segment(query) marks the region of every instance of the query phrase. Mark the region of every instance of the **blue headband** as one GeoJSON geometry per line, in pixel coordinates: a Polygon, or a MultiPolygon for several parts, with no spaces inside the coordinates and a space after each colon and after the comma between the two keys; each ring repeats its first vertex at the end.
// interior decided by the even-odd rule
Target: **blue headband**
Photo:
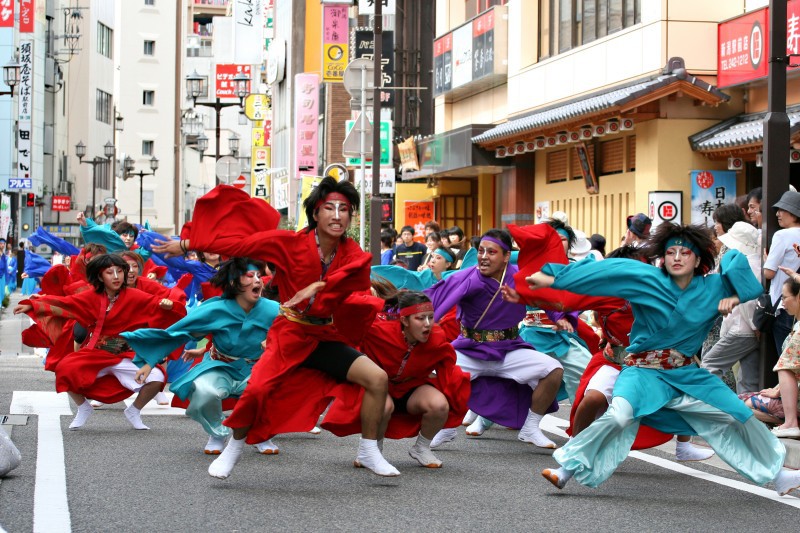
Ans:
{"type": "Polygon", "coordinates": [[[677,246],[685,247],[692,251],[695,255],[700,256],[700,252],[696,245],[687,239],[683,237],[671,237],[667,242],[665,246],[665,251],[672,247],[677,246]]]}
{"type": "Polygon", "coordinates": [[[569,234],[566,229],[560,228],[559,228],[555,230],[559,235],[567,239],[569,239],[569,234]]]}
{"type": "Polygon", "coordinates": [[[447,261],[453,263],[454,259],[448,252],[443,249],[439,248],[437,248],[432,252],[440,255],[447,261]]]}

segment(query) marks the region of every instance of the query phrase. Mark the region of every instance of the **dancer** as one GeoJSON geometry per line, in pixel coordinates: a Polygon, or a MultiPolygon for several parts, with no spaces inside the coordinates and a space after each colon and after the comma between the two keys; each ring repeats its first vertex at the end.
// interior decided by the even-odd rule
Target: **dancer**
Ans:
{"type": "Polygon", "coordinates": [[[664,259],[661,268],[642,263],[612,259],[599,262],[579,262],[566,266],[549,264],[542,271],[527,278],[531,289],[550,287],[597,296],[614,295],[626,298],[631,304],[635,319],[624,367],[616,383],[611,404],[604,414],[553,455],[562,466],[557,469],[545,469],[541,474],[560,490],[573,476],[582,484],[595,487],[604,482],[627,456],[641,421],[665,432],[701,435],[719,456],[745,477],[758,484],[774,481],[779,494],[784,495],[800,486],[800,473],[781,470],[786,452],[782,445],[722,381],[692,362],[691,356],[698,351],[718,313],[728,314],[734,306],[758,296],[762,289],[752,273],[745,257],[734,250],[723,257],[719,274],[704,275],[714,265],[713,244],[706,228],[665,223],[660,225],[648,243],[647,257],[664,259]]]}
{"type": "Polygon", "coordinates": [[[130,396],[131,391],[139,393],[136,399],[123,413],[136,430],[150,429],[142,422],[140,411],[164,386],[165,375],[160,369],[152,372],[144,384],[137,383],[134,378],[138,369],[131,360],[135,354],[120,335],[122,331],[148,326],[166,327],[179,318],[178,310],[183,306],[166,299],[161,299],[132,288],[125,287],[128,265],[123,258],[115,255],[101,255],[91,259],[86,267],[87,279],[94,289],[67,296],[46,295],[22,301],[14,310],[14,314],[26,313],[35,321],[42,317],[57,316],[69,318],[81,324],[91,333],[80,349],[64,357],[55,368],[57,392],[68,392],[78,409],[69,429],[77,429],[83,426],[94,410],[85,397],[97,399],[105,403],[116,403],[130,396]]]}
{"type": "MultiPolygon", "coordinates": [[[[469,377],[456,364],[456,354],[440,327],[433,323],[433,306],[427,296],[418,292],[404,292],[398,296],[397,311],[400,319],[388,320],[378,318],[369,329],[361,345],[362,350],[389,375],[389,394],[378,434],[378,446],[381,450],[384,436],[394,439],[417,437],[409,452],[410,456],[426,468],[441,468],[442,462],[431,452],[430,443],[436,433],[444,427],[457,428],[467,410],[466,406],[469,395],[469,377]]],[[[360,394],[355,398],[334,402],[325,417],[322,427],[339,436],[344,436],[360,432],[359,414],[361,399],[360,394]]]]}
{"type": "Polygon", "coordinates": [[[252,444],[264,441],[279,433],[310,431],[332,399],[351,383],[365,388],[362,406],[362,432],[357,461],[378,475],[396,476],[400,473],[385,460],[377,446],[378,432],[387,398],[388,380],[386,373],[368,358],[353,348],[382,306],[382,300],[368,295],[370,256],[344,234],[358,205],[359,196],[352,184],[325,177],[303,203],[310,225],[297,232],[276,230],[280,215],[266,203],[230,186],[219,186],[197,201],[189,240],[166,242],[153,248],[154,252],[178,255],[189,249],[212,251],[235,257],[249,256],[275,265],[275,284],[284,303],[268,334],[266,352],[254,367],[248,385],[225,425],[233,429],[233,436],[220,456],[209,466],[209,475],[223,479],[227,478],[240,458],[245,441],[252,444]]]}
{"type": "MultiPolygon", "coordinates": [[[[263,265],[257,266],[254,261],[247,258],[237,258],[225,262],[211,283],[223,290],[222,296],[210,299],[190,312],[187,316],[166,329],[141,329],[120,334],[137,354],[136,363],[145,362],[136,374],[136,383],[144,383],[155,365],[173,350],[191,341],[213,334],[213,345],[206,351],[202,361],[173,383],[169,389],[180,399],[190,401],[185,413],[201,425],[209,437],[204,449],[205,454],[218,455],[222,450],[232,430],[223,425],[223,400],[230,397],[239,397],[244,390],[253,366],[261,356],[268,330],[278,313],[278,303],[261,297],[263,265]]],[[[265,454],[278,453],[278,447],[268,440],[257,444],[258,452],[265,454]]],[[[194,354],[185,353],[185,359],[194,354]]]]}
{"type": "MultiPolygon", "coordinates": [[[[461,335],[453,342],[458,364],[473,380],[469,404],[470,410],[490,420],[512,428],[521,428],[518,436],[519,440],[545,448],[555,448],[555,444],[540,431],[539,424],[544,415],[553,404],[561,382],[563,371],[559,362],[537,351],[518,337],[518,325],[525,314],[525,306],[506,302],[500,296],[503,285],[514,286],[513,276],[517,271],[517,266],[509,264],[511,253],[511,237],[506,230],[490,229],[481,238],[478,250],[478,267],[456,272],[425,291],[433,303],[437,321],[454,305],[461,323],[461,335]]],[[[456,429],[444,429],[435,437],[434,447],[454,440],[456,429]]]]}

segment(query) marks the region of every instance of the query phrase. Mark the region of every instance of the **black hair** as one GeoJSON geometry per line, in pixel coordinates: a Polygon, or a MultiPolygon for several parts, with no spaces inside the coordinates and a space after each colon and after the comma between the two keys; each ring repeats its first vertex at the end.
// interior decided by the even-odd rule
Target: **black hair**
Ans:
{"type": "Polygon", "coordinates": [[[408,264],[406,261],[399,259],[395,259],[390,262],[390,265],[397,266],[398,266],[402,268],[408,269],[408,264]]]}
{"type": "MultiPolygon", "coordinates": [[[[700,263],[693,273],[697,275],[704,275],[714,267],[715,262],[716,250],[707,227],[703,225],[681,225],[663,221],[650,236],[643,250],[646,257],[652,260],[664,257],[667,243],[671,238],[684,238],[693,244],[699,251],[698,255],[700,263]]],[[[666,271],[666,266],[662,263],[661,269],[666,271]]]]}
{"type": "Polygon", "coordinates": [[[405,232],[407,231],[411,233],[412,237],[414,236],[415,232],[414,228],[412,226],[408,225],[401,227],[400,235],[405,232]]]}
{"type": "Polygon", "coordinates": [[[482,237],[486,237],[487,236],[499,240],[504,243],[509,251],[503,250],[504,253],[509,253],[513,246],[513,242],[510,233],[506,230],[493,228],[488,230],[484,233],[482,237]]]}
{"type": "Polygon", "coordinates": [[[762,201],[762,187],[757,187],[748,192],[746,199],[746,202],[748,205],[751,199],[756,199],[760,204],[762,201]]]}
{"type": "Polygon", "coordinates": [[[479,246],[481,238],[480,236],[474,236],[470,238],[470,243],[471,247],[477,249],[479,246]]]}
{"type": "Polygon", "coordinates": [[[568,225],[557,219],[549,219],[545,222],[556,230],[560,229],[566,231],[567,235],[568,245],[568,250],[573,248],[577,242],[577,238],[572,228],[568,225]]]}
{"type": "Polygon", "coordinates": [[[132,233],[135,241],[138,236],[138,231],[136,227],[126,221],[116,221],[111,225],[111,229],[120,235],[132,233]]]}
{"type": "Polygon", "coordinates": [[[425,239],[426,243],[429,239],[434,239],[434,240],[439,242],[440,243],[442,242],[442,238],[439,232],[437,231],[433,231],[426,236],[425,239]]]}
{"type": "Polygon", "coordinates": [[[465,235],[464,234],[463,230],[459,227],[458,226],[454,226],[450,228],[449,229],[448,231],[450,236],[454,234],[458,236],[459,241],[463,240],[465,235]]]}
{"type": "Polygon", "coordinates": [[[230,259],[221,264],[217,273],[209,280],[212,285],[222,289],[223,293],[221,297],[227,299],[235,299],[243,288],[239,279],[249,270],[248,265],[256,266],[259,271],[259,276],[263,276],[265,271],[265,263],[260,261],[245,257],[230,259]]]}
{"type": "Polygon", "coordinates": [[[632,245],[624,245],[610,252],[605,258],[617,258],[630,259],[643,260],[643,248],[632,245]]]}
{"type": "Polygon", "coordinates": [[[789,277],[784,281],[783,285],[788,286],[790,291],[793,296],[797,297],[800,293],[800,282],[796,281],[793,277],[789,277]]]}
{"type": "Polygon", "coordinates": [[[115,254],[120,256],[124,259],[126,258],[130,258],[137,262],[139,268],[138,270],[138,274],[141,275],[143,271],[144,267],[144,261],[143,257],[139,254],[135,252],[128,250],[124,250],[115,254]]]}
{"type": "Polygon", "coordinates": [[[395,241],[390,233],[383,231],[380,236],[381,242],[385,247],[391,248],[395,243],[395,241]]]}
{"type": "MultiPolygon", "coordinates": [[[[333,192],[343,194],[351,206],[351,214],[359,208],[359,194],[355,187],[348,181],[339,181],[329,176],[325,176],[321,181],[312,191],[307,198],[303,201],[303,205],[307,218],[309,231],[315,229],[317,225],[314,215],[318,213],[317,203],[329,194],[333,192]]],[[[347,238],[343,234],[342,239],[347,238]]]]}
{"type": "Polygon", "coordinates": [[[103,254],[92,257],[86,266],[86,276],[87,280],[94,288],[98,294],[102,293],[105,289],[105,285],[102,278],[102,272],[108,268],[116,266],[123,270],[123,282],[121,290],[125,288],[126,285],[125,281],[130,268],[128,264],[120,255],[112,254],[103,254]]]}
{"type": "Polygon", "coordinates": [[[714,221],[720,223],[725,233],[729,231],[735,222],[749,222],[741,208],[735,203],[721,205],[715,209],[712,216],[714,221]]]}
{"type": "Polygon", "coordinates": [[[428,296],[421,292],[413,291],[407,291],[399,294],[398,297],[397,309],[399,310],[404,308],[423,303],[431,302],[428,296]]]}

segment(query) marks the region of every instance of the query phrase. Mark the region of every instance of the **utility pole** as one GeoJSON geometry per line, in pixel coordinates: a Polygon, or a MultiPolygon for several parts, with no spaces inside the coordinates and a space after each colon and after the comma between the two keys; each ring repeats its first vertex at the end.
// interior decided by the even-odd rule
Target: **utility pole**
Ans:
{"type": "Polygon", "coordinates": [[[373,257],[372,265],[380,265],[380,248],[381,214],[382,201],[380,195],[380,170],[381,148],[380,137],[382,73],[382,7],[383,1],[375,1],[375,11],[373,21],[374,76],[373,131],[372,182],[372,194],[370,202],[370,251],[373,257]]]}

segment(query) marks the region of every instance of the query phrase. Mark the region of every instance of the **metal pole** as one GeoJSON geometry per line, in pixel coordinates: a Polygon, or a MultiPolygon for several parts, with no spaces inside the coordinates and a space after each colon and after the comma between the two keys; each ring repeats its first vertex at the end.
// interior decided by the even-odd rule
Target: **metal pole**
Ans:
{"type": "Polygon", "coordinates": [[[140,196],[139,201],[140,221],[140,225],[144,226],[143,225],[143,178],[144,174],[141,170],[139,174],[140,178],[140,196]]]}
{"type": "MultiPolygon", "coordinates": [[[[789,120],[786,112],[787,54],[787,0],[770,0],[769,15],[770,36],[769,41],[768,100],[768,112],[764,120],[762,186],[762,210],[765,229],[762,239],[762,253],[770,243],[774,234],[778,230],[777,221],[772,214],[772,207],[789,188],[789,164],[790,130],[789,120]]],[[[771,336],[762,336],[762,345],[760,365],[760,384],[765,387],[777,383],[776,374],[771,371],[778,357],[771,336]]]]}
{"type": "Polygon", "coordinates": [[[96,181],[97,179],[96,172],[97,162],[97,158],[95,157],[92,162],[93,185],[92,198],[91,217],[93,220],[95,216],[96,202],[96,193],[97,185],[96,181]]]}
{"type": "MultiPolygon", "coordinates": [[[[360,183],[360,200],[361,212],[359,228],[359,243],[362,249],[364,249],[365,243],[365,200],[366,178],[365,174],[367,150],[366,149],[366,119],[366,115],[367,69],[361,68],[361,103],[360,118],[358,126],[360,129],[359,133],[360,141],[360,168],[361,172],[360,183]]],[[[373,125],[375,123],[373,118],[373,125]]]]}
{"type": "Polygon", "coordinates": [[[373,21],[374,39],[374,93],[373,116],[373,150],[372,173],[372,194],[370,202],[370,251],[373,257],[372,265],[380,265],[380,238],[381,216],[380,177],[380,165],[381,145],[380,141],[381,107],[382,67],[382,2],[378,0],[375,4],[375,12],[373,21]]]}
{"type": "MultiPolygon", "coordinates": [[[[217,98],[215,107],[216,115],[215,142],[215,166],[220,157],[220,135],[221,131],[220,127],[221,111],[222,106],[221,106],[219,97],[217,98]]],[[[220,181],[216,174],[216,165],[215,168],[214,172],[215,176],[215,184],[218,185],[220,181]]]]}

